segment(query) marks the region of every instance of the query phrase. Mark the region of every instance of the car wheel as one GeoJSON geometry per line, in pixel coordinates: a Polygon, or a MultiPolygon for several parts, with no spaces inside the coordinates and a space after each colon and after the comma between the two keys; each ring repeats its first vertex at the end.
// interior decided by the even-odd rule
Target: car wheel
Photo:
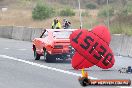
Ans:
{"type": "Polygon", "coordinates": [[[45,61],[49,63],[54,62],[56,62],[56,57],[55,59],[54,55],[50,55],[48,52],[46,55],[46,57],[45,61]]]}
{"type": "Polygon", "coordinates": [[[46,48],[43,48],[44,53],[43,54],[45,61],[46,59],[46,57],[47,53],[46,48]]]}
{"type": "Polygon", "coordinates": [[[70,58],[72,58],[75,52],[75,49],[71,46],[69,46],[70,50],[70,58]]]}
{"type": "Polygon", "coordinates": [[[40,56],[41,55],[37,54],[36,50],[35,46],[33,50],[34,50],[34,56],[35,60],[39,60],[40,58],[40,56]]]}
{"type": "Polygon", "coordinates": [[[66,54],[64,54],[64,56],[63,54],[61,58],[63,59],[63,62],[65,62],[67,58],[68,58],[66,54]]]}

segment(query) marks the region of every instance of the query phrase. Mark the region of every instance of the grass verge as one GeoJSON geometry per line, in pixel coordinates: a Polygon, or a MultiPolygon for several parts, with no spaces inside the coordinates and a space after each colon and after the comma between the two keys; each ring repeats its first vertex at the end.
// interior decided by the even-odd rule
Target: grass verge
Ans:
{"type": "Polygon", "coordinates": [[[112,25],[110,26],[110,30],[112,34],[126,34],[124,35],[132,36],[132,26],[130,25],[125,25],[121,24],[123,25],[112,25]]]}

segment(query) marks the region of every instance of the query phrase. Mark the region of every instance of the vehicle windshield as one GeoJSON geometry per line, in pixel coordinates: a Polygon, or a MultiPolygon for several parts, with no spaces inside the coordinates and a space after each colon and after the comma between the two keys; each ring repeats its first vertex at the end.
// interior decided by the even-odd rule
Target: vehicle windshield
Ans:
{"type": "Polygon", "coordinates": [[[54,31],[53,34],[54,38],[61,39],[63,38],[64,39],[70,38],[69,37],[72,32],[73,31],[54,31]]]}

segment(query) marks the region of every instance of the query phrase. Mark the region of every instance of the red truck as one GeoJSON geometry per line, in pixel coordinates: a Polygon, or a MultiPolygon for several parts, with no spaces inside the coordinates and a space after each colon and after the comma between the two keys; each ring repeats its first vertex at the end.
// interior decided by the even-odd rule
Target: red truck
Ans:
{"type": "Polygon", "coordinates": [[[74,50],[70,45],[70,41],[69,37],[71,33],[75,30],[77,29],[45,29],[41,36],[39,37],[41,38],[35,38],[33,41],[33,46],[34,56],[35,60],[39,60],[40,58],[40,56],[44,56],[45,61],[48,62],[52,62],[56,61],[57,57],[58,58],[62,60],[66,60],[68,57],[72,57],[73,53],[74,55],[74,50]]]}

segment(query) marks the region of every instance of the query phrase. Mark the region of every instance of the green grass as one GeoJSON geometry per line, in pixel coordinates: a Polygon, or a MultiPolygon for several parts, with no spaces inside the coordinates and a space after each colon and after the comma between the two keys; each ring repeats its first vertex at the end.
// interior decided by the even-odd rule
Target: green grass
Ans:
{"type": "Polygon", "coordinates": [[[116,25],[112,25],[111,27],[110,25],[110,30],[112,34],[124,34],[130,36],[132,36],[132,26],[126,25],[120,25],[122,26],[116,25]]]}
{"type": "MultiPolygon", "coordinates": [[[[69,0],[67,3],[65,0],[56,0],[53,2],[46,0],[4,0],[2,1],[6,1],[7,7],[9,3],[9,5],[13,10],[6,12],[4,15],[4,17],[8,17],[6,19],[0,20],[0,24],[5,25],[12,25],[10,24],[29,26],[27,25],[33,26],[50,28],[51,24],[53,20],[53,18],[47,19],[43,21],[36,21],[32,20],[31,16],[31,12],[34,7],[35,6],[37,2],[41,1],[48,5],[49,6],[55,9],[56,13],[54,16],[54,18],[57,17],[62,23],[62,19],[64,18],[67,18],[71,23],[72,24],[72,28],[79,28],[80,26],[79,16],[78,5],[71,5],[78,1],[73,0],[75,1],[73,2],[69,0]],[[73,8],[77,8],[75,9],[76,15],[72,17],[62,17],[59,15],[61,10],[68,7],[73,8]],[[24,13],[24,17],[21,17],[21,13],[23,15],[24,13]],[[10,11],[9,15],[8,13],[10,11]],[[70,4],[65,4],[68,3],[70,4]],[[14,18],[15,15],[15,20],[14,18]],[[26,16],[25,14],[26,12],[26,16]],[[12,2],[13,1],[15,2],[12,2]]],[[[132,36],[132,22],[131,20],[132,16],[129,17],[125,16],[127,17],[121,19],[124,19],[120,22],[117,18],[117,20],[110,22],[113,24],[111,25],[110,26],[110,30],[112,34],[123,34],[127,35],[132,36]],[[118,24],[121,23],[121,25],[118,24]]],[[[89,15],[93,14],[93,12],[91,12],[88,10],[87,9],[84,13],[82,10],[82,16],[83,28],[90,29],[99,24],[103,24],[106,23],[107,18],[105,17],[100,17],[96,19],[89,15]]],[[[109,6],[114,8],[114,13],[120,9],[120,2],[118,6],[117,3],[112,3],[114,4],[110,4],[109,6]]],[[[129,15],[132,14],[132,1],[129,0],[127,7],[129,15]]],[[[98,9],[97,7],[97,11],[99,9],[106,9],[107,7],[106,5],[102,5],[101,7],[100,5],[98,9]]],[[[86,2],[84,3],[83,0],[80,2],[83,2],[82,4],[86,4],[89,3],[90,0],[87,0],[87,3],[86,2]]],[[[113,17],[116,16],[115,13],[113,17]]],[[[82,5],[81,6],[81,8],[83,8],[82,5]]],[[[84,7],[86,6],[84,5],[83,5],[84,7]]],[[[1,1],[0,3],[2,3],[1,1]]],[[[5,4],[4,2],[3,4],[5,4]]],[[[106,13],[105,15],[107,15],[106,13]]]]}

